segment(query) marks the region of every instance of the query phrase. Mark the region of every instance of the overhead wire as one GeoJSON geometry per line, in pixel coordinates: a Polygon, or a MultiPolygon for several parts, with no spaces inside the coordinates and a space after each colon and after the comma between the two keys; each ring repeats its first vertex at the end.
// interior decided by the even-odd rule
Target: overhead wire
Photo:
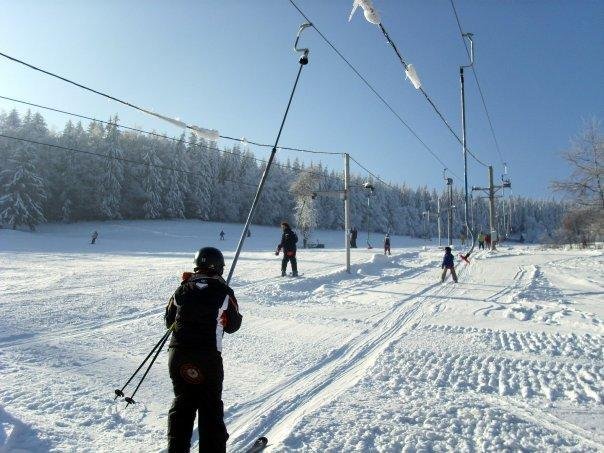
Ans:
{"type": "MultiPolygon", "coordinates": [[[[33,65],[10,55],[0,52],[0,55],[12,61],[23,65],[34,70],[59,79],[83,89],[91,92],[145,113],[174,124],[176,120],[167,117],[156,113],[98,90],[92,88],[59,75],[33,65]]],[[[289,147],[277,147],[277,149],[295,151],[305,153],[333,155],[342,155],[342,153],[321,151],[289,147]]],[[[244,139],[239,139],[232,137],[218,134],[218,137],[228,140],[237,141],[241,142],[244,139]]],[[[258,143],[259,142],[247,141],[257,146],[273,148],[273,145],[258,143]]],[[[195,127],[186,127],[194,132],[199,132],[195,127]]]]}
{"type": "MultiPolygon", "coordinates": [[[[335,46],[318,28],[315,23],[303,12],[293,0],[289,0],[293,7],[309,22],[319,35],[346,64],[361,80],[386,107],[399,121],[442,166],[447,169],[448,166],[419,136],[415,131],[396,111],[359,71],[356,68],[335,46]]],[[[451,172],[457,179],[461,181],[460,177],[451,172]]]]}
{"type": "MultiPolygon", "coordinates": [[[[38,67],[24,61],[1,52],[1,56],[32,69],[74,85],[80,88],[107,98],[137,110],[157,117],[161,119],[170,119],[163,116],[113,96],[38,67]]],[[[322,34],[318,28],[313,24],[312,26],[325,41],[347,64],[415,137],[429,152],[434,158],[446,168],[446,165],[389,104],[327,38],[322,34]]],[[[107,124],[107,122],[83,115],[75,114],[62,110],[44,106],[3,96],[1,98],[57,112],[107,124]]],[[[278,147],[278,149],[307,153],[331,155],[341,155],[344,153],[319,151],[300,148],[286,147],[278,147]]],[[[219,135],[219,137],[228,140],[240,142],[246,142],[253,145],[261,147],[272,147],[272,145],[257,142],[244,139],[239,139],[228,136],[219,135]]],[[[178,140],[166,136],[151,132],[116,124],[117,127],[147,134],[154,135],[172,140],[178,140]]],[[[310,20],[299,8],[292,0],[289,1],[300,13],[304,17],[310,22],[310,20]]],[[[388,186],[393,187],[379,178],[375,178],[388,186]]],[[[252,159],[266,163],[267,162],[250,156],[252,159]]],[[[205,149],[221,150],[206,146],[205,149]]],[[[461,178],[451,171],[452,175],[459,179],[461,178]]],[[[300,169],[299,171],[310,173],[308,170],[300,169]]],[[[355,160],[357,164],[367,171],[366,169],[355,160]]],[[[325,177],[326,175],[315,174],[325,177]]],[[[281,166],[288,167],[281,164],[281,166]]]]}
{"type": "MultiPolygon", "coordinates": [[[[418,90],[421,92],[427,101],[432,107],[446,127],[463,147],[463,142],[461,139],[438,108],[435,103],[424,89],[423,86],[419,86],[418,90]]],[[[404,69],[408,70],[409,66],[402,56],[393,40],[390,37],[381,23],[379,23],[379,27],[386,39],[393,49],[404,69]]],[[[478,163],[488,168],[488,165],[478,158],[466,145],[466,150],[470,156],[474,158],[478,163]]]]}
{"type": "MultiPolygon", "coordinates": [[[[67,78],[33,65],[24,61],[1,52],[1,56],[32,69],[74,85],[80,88],[107,98],[137,110],[157,117],[165,120],[170,120],[163,116],[116,97],[74,81],[67,78]]],[[[323,34],[313,24],[313,27],[328,44],[348,65],[401,122],[422,144],[434,158],[446,168],[447,166],[417,134],[359,72],[323,34]]],[[[277,149],[316,154],[335,155],[341,155],[344,153],[319,151],[300,148],[286,147],[278,147],[277,149]]],[[[255,146],[272,148],[272,145],[227,136],[219,135],[220,138],[240,142],[244,141],[255,146]]],[[[57,112],[75,116],[79,116],[92,121],[102,121],[75,114],[57,109],[48,108],[57,112]]],[[[46,108],[42,106],[5,97],[1,97],[6,99],[31,105],[42,108],[46,108]]],[[[293,6],[310,22],[310,20],[298,7],[292,0],[290,0],[293,6]]],[[[144,133],[152,133],[134,128],[122,127],[128,129],[144,133]]],[[[451,172],[452,175],[460,179],[455,173],[451,172]]]]}
{"type": "Polygon", "coordinates": [[[357,164],[357,165],[371,176],[383,184],[393,189],[397,189],[397,187],[393,186],[390,184],[386,182],[376,174],[367,168],[357,160],[354,157],[350,156],[350,159],[357,164]]]}
{"type": "MultiPolygon", "coordinates": [[[[107,125],[110,124],[122,129],[145,134],[156,137],[176,142],[182,141],[183,143],[196,146],[200,148],[241,157],[245,159],[251,159],[265,165],[268,162],[251,155],[243,155],[224,149],[220,149],[183,139],[183,140],[154,132],[102,120],[93,117],[75,113],[60,109],[0,95],[0,99],[4,99],[10,101],[67,115],[107,125]]],[[[296,170],[298,171],[319,176],[324,176],[319,173],[302,168],[296,170]]],[[[292,167],[285,164],[273,163],[275,165],[287,169],[292,169],[292,167]]],[[[242,143],[258,144],[242,139],[232,139],[242,143]]]]}
{"type": "MultiPolygon", "coordinates": [[[[478,77],[475,67],[472,64],[472,72],[478,88],[484,110],[489,124],[492,137],[498,154],[502,165],[506,166],[506,162],[502,154],[494,129],[489,111],[487,107],[485,99],[478,77]]],[[[463,37],[463,31],[458,13],[454,4],[454,0],[450,0],[452,8],[457,24],[464,47],[469,58],[471,58],[471,54],[466,41],[463,37]]]]}

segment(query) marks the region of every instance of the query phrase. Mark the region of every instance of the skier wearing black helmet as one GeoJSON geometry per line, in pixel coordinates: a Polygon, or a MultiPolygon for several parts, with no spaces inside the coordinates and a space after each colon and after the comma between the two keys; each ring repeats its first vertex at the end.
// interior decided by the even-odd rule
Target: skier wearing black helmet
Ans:
{"type": "Polygon", "coordinates": [[[170,299],[166,308],[165,318],[166,326],[173,329],[169,347],[169,370],[175,395],[168,417],[168,452],[189,452],[195,416],[198,412],[199,452],[225,452],[228,435],[225,424],[222,399],[223,367],[221,354],[223,332],[232,333],[238,330],[242,320],[233,291],[222,277],[225,263],[222,253],[217,248],[205,247],[197,252],[194,259],[194,272],[184,272],[181,284],[170,299]]]}

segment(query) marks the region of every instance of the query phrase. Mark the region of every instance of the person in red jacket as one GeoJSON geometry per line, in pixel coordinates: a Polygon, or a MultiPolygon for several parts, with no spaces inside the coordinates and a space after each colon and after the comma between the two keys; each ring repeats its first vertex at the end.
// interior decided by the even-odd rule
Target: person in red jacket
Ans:
{"type": "Polygon", "coordinates": [[[184,272],[182,282],[168,302],[165,314],[166,327],[173,329],[169,346],[169,370],[175,396],[168,414],[168,452],[189,452],[195,417],[198,413],[199,452],[225,452],[228,434],[224,421],[222,394],[223,379],[222,344],[223,333],[233,333],[239,329],[242,319],[234,293],[222,278],[225,263],[221,251],[211,246],[198,250],[194,260],[194,272],[184,272]]]}

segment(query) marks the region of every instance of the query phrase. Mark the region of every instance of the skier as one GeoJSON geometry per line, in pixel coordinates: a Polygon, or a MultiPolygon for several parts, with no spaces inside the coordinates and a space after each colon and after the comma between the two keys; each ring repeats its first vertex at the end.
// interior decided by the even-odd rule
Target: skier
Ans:
{"type": "Polygon", "coordinates": [[[168,452],[189,452],[195,416],[198,412],[199,452],[225,452],[228,435],[224,421],[222,396],[223,374],[223,365],[221,353],[223,332],[232,333],[238,330],[242,320],[233,291],[221,277],[225,264],[221,250],[206,246],[197,252],[194,259],[194,272],[184,272],[181,284],[170,299],[166,308],[165,321],[168,328],[174,325],[169,347],[169,370],[175,396],[168,415],[168,452]]]}
{"type": "Polygon", "coordinates": [[[480,232],[477,237],[477,238],[479,245],[479,249],[484,249],[485,237],[484,233],[481,230],[480,232]]]}
{"type": "Polygon", "coordinates": [[[221,230],[220,234],[219,232],[220,240],[223,241],[224,241],[225,234],[223,230],[221,230]]]}
{"type": "Polygon", "coordinates": [[[466,234],[462,232],[460,235],[460,239],[462,247],[464,245],[465,245],[467,238],[466,234]]]}
{"type": "Polygon", "coordinates": [[[91,243],[89,244],[95,244],[96,240],[98,237],[98,233],[96,230],[92,233],[91,238],[91,243]]]}
{"type": "Polygon", "coordinates": [[[390,255],[391,255],[390,250],[390,237],[388,233],[387,233],[384,240],[384,253],[390,255]]]}
{"type": "Polygon", "coordinates": [[[357,248],[357,242],[358,230],[355,228],[357,227],[353,227],[350,232],[350,244],[351,248],[357,248]]]}
{"type": "Polygon", "coordinates": [[[485,235],[485,244],[487,248],[487,249],[491,249],[491,236],[492,235],[489,234],[485,235]]]}
{"type": "Polygon", "coordinates": [[[251,237],[251,232],[249,228],[248,228],[246,232],[246,237],[249,237],[247,238],[251,237]]]}
{"type": "Polygon", "coordinates": [[[294,276],[298,276],[296,253],[296,244],[298,240],[296,233],[291,230],[290,225],[286,222],[281,222],[282,234],[281,241],[276,250],[275,255],[279,255],[282,248],[284,253],[281,268],[281,276],[286,276],[287,262],[291,262],[292,274],[294,276]]]}
{"type": "Polygon", "coordinates": [[[454,282],[457,283],[458,281],[454,266],[454,258],[450,247],[446,246],[445,249],[445,253],[441,267],[443,270],[441,278],[441,282],[444,282],[446,277],[447,272],[448,268],[451,272],[452,277],[454,282]]]}

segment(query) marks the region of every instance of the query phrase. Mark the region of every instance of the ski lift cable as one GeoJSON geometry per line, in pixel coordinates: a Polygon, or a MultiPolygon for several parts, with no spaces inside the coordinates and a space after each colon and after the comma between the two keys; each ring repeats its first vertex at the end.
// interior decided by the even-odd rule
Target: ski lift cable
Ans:
{"type": "Polygon", "coordinates": [[[314,21],[311,21],[308,17],[298,6],[293,0],[289,0],[292,5],[308,22],[312,23],[312,26],[319,35],[346,64],[361,80],[386,107],[399,121],[421,144],[440,164],[446,167],[448,166],[441,159],[421,138],[415,131],[396,111],[356,68],[317,27],[314,21]]]}
{"type": "MultiPolygon", "coordinates": [[[[123,100],[116,97],[74,81],[54,73],[38,67],[24,61],[1,52],[0,55],[12,61],[23,65],[29,68],[45,74],[54,77],[83,89],[104,97],[132,108],[165,121],[175,126],[190,130],[200,136],[209,140],[214,140],[218,138],[235,141],[242,142],[243,139],[220,135],[216,130],[205,129],[194,125],[189,125],[179,120],[165,116],[123,100]]],[[[277,147],[277,149],[316,154],[337,155],[341,155],[344,153],[310,150],[301,148],[285,147],[277,147]]],[[[257,142],[248,141],[248,143],[258,146],[272,148],[273,145],[259,143],[257,142]]]]}
{"type": "MultiPolygon", "coordinates": [[[[90,155],[106,159],[109,159],[121,161],[132,164],[168,170],[180,173],[203,176],[201,173],[197,172],[184,170],[168,166],[148,163],[127,158],[109,155],[86,150],[54,144],[28,139],[13,136],[0,133],[0,137],[32,144],[46,146],[76,153],[90,155]]],[[[256,184],[247,183],[239,180],[223,179],[224,182],[230,182],[236,184],[248,186],[256,188],[256,184]]]]}
{"type": "MultiPolygon", "coordinates": [[[[438,108],[435,103],[425,90],[421,84],[414,80],[418,80],[416,75],[415,78],[411,80],[415,88],[420,91],[427,101],[432,107],[446,127],[460,144],[463,144],[461,139],[438,108]]],[[[380,21],[378,25],[387,42],[393,49],[404,69],[406,74],[409,76],[411,71],[412,65],[408,64],[404,59],[393,40],[390,37],[382,23],[380,21]]],[[[466,147],[467,152],[480,164],[488,168],[488,165],[481,160],[466,147]]]]}
{"type": "MultiPolygon", "coordinates": [[[[277,149],[280,150],[292,151],[297,152],[313,154],[332,155],[336,155],[340,156],[344,154],[340,152],[333,152],[312,150],[301,148],[297,148],[281,146],[278,146],[277,149]]],[[[273,145],[265,144],[252,141],[245,139],[247,143],[260,147],[264,147],[272,149],[273,145]]],[[[241,142],[245,140],[232,137],[221,135],[219,137],[228,140],[237,141],[241,142]]]]}
{"type": "MultiPolygon", "coordinates": [[[[484,110],[489,124],[492,137],[501,162],[505,167],[506,162],[503,156],[495,133],[490,114],[488,110],[484,96],[477,74],[474,64],[471,69],[478,88],[484,110]]],[[[453,11],[464,47],[469,58],[470,58],[470,51],[467,45],[466,41],[463,37],[463,30],[461,24],[454,2],[454,0],[450,0],[453,11]]]]}
{"type": "Polygon", "coordinates": [[[363,165],[357,160],[354,157],[350,156],[350,159],[354,162],[362,169],[377,180],[383,184],[393,189],[397,189],[397,187],[393,186],[389,183],[385,181],[377,175],[371,171],[363,165]]]}
{"type": "MultiPolygon", "coordinates": [[[[392,188],[396,188],[390,184],[384,181],[378,176],[369,170],[364,166],[357,160],[352,156],[350,156],[350,159],[356,163],[359,167],[378,180],[384,184],[392,188]]],[[[453,172],[451,170],[447,169],[448,172],[459,180],[460,178],[453,172]]]]}
{"type": "MultiPolygon", "coordinates": [[[[421,85],[416,88],[423,94],[423,95],[427,101],[432,107],[446,127],[453,135],[459,143],[463,145],[462,141],[431,98],[421,85]]],[[[395,52],[405,71],[408,71],[411,65],[406,63],[395,44],[386,31],[381,22],[380,21],[379,26],[384,36],[395,52]]],[[[467,151],[477,162],[486,167],[489,166],[483,162],[466,146],[467,151]]]]}
{"type": "Polygon", "coordinates": [[[123,100],[103,92],[94,89],[79,83],[33,65],[4,53],[0,52],[0,55],[12,61],[23,65],[29,68],[66,82],[82,89],[99,95],[132,108],[167,122],[178,127],[190,130],[202,137],[206,138],[213,141],[219,137],[218,131],[204,128],[194,125],[188,124],[176,118],[172,118],[152,111],[123,100]]]}
{"type": "MultiPolygon", "coordinates": [[[[0,99],[3,99],[18,103],[59,113],[107,125],[111,124],[119,128],[152,136],[176,142],[181,141],[180,139],[163,135],[156,132],[149,131],[142,129],[127,126],[102,120],[92,117],[63,110],[38,104],[0,95],[0,99]]],[[[199,143],[194,143],[189,140],[184,139],[182,142],[189,145],[193,145],[199,148],[226,154],[241,156],[234,152],[223,149],[223,150],[209,146],[205,146],[199,143]]],[[[268,161],[249,155],[241,155],[244,159],[248,158],[256,161],[265,165],[268,161]]],[[[298,169],[297,171],[319,176],[321,174],[304,169],[298,169]]],[[[275,165],[287,169],[292,167],[285,164],[273,163],[275,165]]],[[[233,139],[243,143],[244,139],[233,139]]],[[[256,143],[245,140],[245,142],[256,145],[256,143]]]]}
{"type": "MultiPolygon", "coordinates": [[[[0,55],[8,59],[45,74],[59,79],[83,89],[89,91],[148,114],[166,121],[172,124],[182,127],[183,123],[153,112],[120,99],[48,71],[1,52],[0,55]]],[[[378,97],[424,146],[442,165],[446,165],[421,139],[415,132],[370,84],[314,25],[311,25],[333,49],[353,70],[378,97]]],[[[298,148],[284,147],[276,147],[280,149],[317,154],[325,154],[340,155],[343,153],[316,151],[298,148]]],[[[226,136],[221,136],[216,131],[212,131],[215,132],[215,137],[206,137],[209,139],[220,137],[221,138],[241,142],[244,140],[226,136]]],[[[256,142],[246,140],[246,142],[257,146],[268,147],[272,147],[271,145],[263,144],[256,142]]],[[[191,127],[184,125],[195,133],[199,133],[201,128],[195,126],[191,127]]],[[[292,0],[290,0],[293,6],[310,22],[308,18],[297,6],[292,0]]],[[[70,114],[69,112],[48,108],[65,114],[70,114]]],[[[138,132],[149,133],[139,129],[138,132]]],[[[6,98],[18,102],[23,102],[8,98],[6,98]]],[[[42,105],[37,107],[44,108],[42,105]]],[[[202,138],[205,138],[201,133],[202,138]]],[[[134,128],[129,129],[136,130],[134,128]]]]}

